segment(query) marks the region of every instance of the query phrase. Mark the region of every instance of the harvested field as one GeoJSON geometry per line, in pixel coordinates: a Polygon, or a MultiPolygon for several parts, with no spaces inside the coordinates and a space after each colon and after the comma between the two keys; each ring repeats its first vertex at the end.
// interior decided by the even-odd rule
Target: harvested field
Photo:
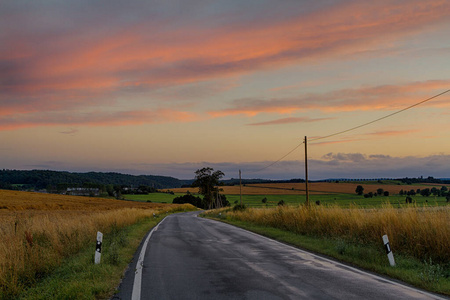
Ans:
{"type": "Polygon", "coordinates": [[[126,201],[111,199],[88,197],[61,195],[40,193],[0,190],[0,214],[23,211],[63,211],[82,211],[86,212],[112,210],[123,208],[131,208],[154,209],[161,208],[164,204],[148,203],[142,203],[126,201]]]}

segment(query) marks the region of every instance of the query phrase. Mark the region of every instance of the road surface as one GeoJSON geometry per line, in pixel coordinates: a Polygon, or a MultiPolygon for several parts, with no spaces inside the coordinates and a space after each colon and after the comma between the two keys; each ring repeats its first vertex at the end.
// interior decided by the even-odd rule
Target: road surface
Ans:
{"type": "Polygon", "coordinates": [[[151,232],[147,245],[141,246],[120,287],[120,291],[113,299],[258,299],[426,299],[446,299],[401,284],[339,263],[223,223],[197,217],[198,211],[169,215],[151,232]],[[137,256],[142,252],[141,261],[137,256]]]}

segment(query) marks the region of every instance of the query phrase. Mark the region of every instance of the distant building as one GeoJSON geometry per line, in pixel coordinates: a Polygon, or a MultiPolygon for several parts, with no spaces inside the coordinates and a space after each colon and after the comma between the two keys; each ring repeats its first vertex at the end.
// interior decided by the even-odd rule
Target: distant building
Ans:
{"type": "Polygon", "coordinates": [[[66,195],[85,196],[99,196],[100,194],[100,190],[97,188],[67,188],[66,193],[66,195]]]}

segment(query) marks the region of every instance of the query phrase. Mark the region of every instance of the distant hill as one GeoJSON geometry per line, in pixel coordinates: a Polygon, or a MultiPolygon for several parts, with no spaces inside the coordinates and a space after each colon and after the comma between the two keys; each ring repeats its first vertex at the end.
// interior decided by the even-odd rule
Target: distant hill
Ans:
{"type": "Polygon", "coordinates": [[[172,177],[165,176],[143,175],[138,176],[111,172],[106,173],[100,172],[75,173],[63,171],[39,170],[31,170],[27,171],[19,170],[6,170],[0,170],[0,188],[20,187],[22,189],[45,189],[50,186],[55,187],[63,185],[68,186],[106,185],[121,185],[137,187],[143,185],[153,187],[158,189],[169,188],[175,188],[192,183],[192,180],[182,180],[172,177]]]}
{"type": "MultiPolygon", "coordinates": [[[[40,170],[10,170],[4,169],[0,171],[0,189],[19,189],[23,190],[34,189],[32,190],[51,189],[64,190],[68,187],[99,187],[109,185],[118,185],[136,188],[140,186],[146,186],[158,189],[167,189],[185,187],[190,186],[194,180],[182,180],[172,177],[167,176],[145,175],[132,175],[113,172],[93,172],[81,173],[62,171],[40,170]]],[[[423,183],[450,183],[449,178],[436,179],[432,177],[426,178],[409,178],[395,179],[401,182],[408,184],[423,183]]],[[[304,179],[278,180],[254,179],[243,179],[241,184],[270,183],[283,183],[304,182],[304,179]]],[[[221,181],[223,185],[239,185],[239,179],[234,178],[221,181]]],[[[346,179],[358,181],[362,179],[346,179]]]]}

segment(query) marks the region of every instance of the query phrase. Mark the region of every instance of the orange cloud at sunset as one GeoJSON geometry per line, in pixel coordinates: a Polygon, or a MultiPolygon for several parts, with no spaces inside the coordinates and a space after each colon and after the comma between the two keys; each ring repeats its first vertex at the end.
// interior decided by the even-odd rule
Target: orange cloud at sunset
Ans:
{"type": "Polygon", "coordinates": [[[66,113],[50,113],[40,116],[25,114],[18,118],[0,117],[0,130],[11,130],[15,129],[39,126],[53,126],[58,125],[81,126],[121,126],[145,124],[152,124],[172,122],[190,122],[200,119],[196,114],[173,110],[164,109],[153,111],[125,111],[110,113],[103,113],[98,111],[76,116],[66,113]]]}
{"type": "MultiPolygon", "coordinates": [[[[82,30],[76,30],[74,38],[60,35],[35,47],[31,41],[22,42],[20,38],[9,36],[4,42],[21,48],[32,49],[25,59],[12,59],[6,50],[0,51],[0,59],[10,59],[12,67],[9,72],[2,73],[9,78],[1,84],[1,90],[8,96],[45,94],[51,91],[55,101],[64,102],[67,95],[80,94],[80,90],[89,91],[99,99],[104,94],[141,87],[167,86],[251,73],[265,68],[281,67],[294,61],[309,61],[340,54],[371,47],[375,44],[388,42],[397,37],[423,30],[423,26],[434,24],[449,14],[450,6],[446,1],[423,2],[417,1],[395,4],[383,1],[369,3],[351,2],[344,5],[335,5],[306,16],[299,15],[284,19],[274,19],[272,23],[258,23],[258,27],[241,24],[205,29],[198,26],[162,31],[161,35],[155,33],[163,26],[148,21],[102,35],[96,34],[84,37],[82,30]]],[[[42,96],[31,100],[34,105],[48,109],[42,96]]],[[[280,113],[291,113],[295,107],[272,107],[280,113]]],[[[81,98],[83,105],[90,106],[91,97],[81,98]]],[[[257,113],[246,110],[248,116],[257,113]]]]}
{"type": "Polygon", "coordinates": [[[321,118],[315,119],[307,118],[303,117],[303,118],[294,117],[290,117],[288,118],[284,118],[271,121],[257,123],[247,124],[250,125],[254,126],[269,125],[283,124],[296,123],[315,122],[331,119],[332,118],[321,118]]]}
{"type": "MultiPolygon", "coordinates": [[[[217,111],[211,111],[210,114],[215,117],[220,117],[241,114],[252,116],[262,113],[268,113],[287,114],[295,112],[311,110],[320,110],[328,113],[333,112],[376,110],[397,110],[411,105],[419,101],[432,96],[450,86],[450,80],[433,81],[408,83],[403,85],[387,85],[372,87],[363,87],[356,89],[347,89],[334,91],[323,94],[311,95],[295,98],[267,99],[239,99],[234,101],[232,108],[225,109],[217,111]]],[[[427,103],[427,105],[436,106],[448,106],[450,102],[440,101],[427,103]]],[[[449,99],[450,95],[445,95],[443,99],[449,99]]]]}
{"type": "Polygon", "coordinates": [[[396,130],[392,130],[390,131],[384,131],[369,133],[371,135],[383,137],[388,136],[400,136],[413,133],[419,132],[419,130],[401,130],[403,131],[396,130]]]}
{"type": "MultiPolygon", "coordinates": [[[[446,37],[450,31],[450,2],[445,0],[377,1],[340,0],[332,1],[233,1],[225,0],[203,1],[77,1],[71,0],[47,2],[5,0],[0,6],[0,168],[27,168],[46,165],[46,161],[58,161],[57,168],[64,169],[64,161],[83,162],[86,156],[93,163],[84,169],[113,165],[128,170],[138,166],[171,163],[186,164],[190,167],[204,161],[259,164],[276,160],[291,150],[304,137],[325,137],[312,143],[317,146],[312,154],[317,159],[329,153],[359,153],[368,159],[372,155],[430,157],[442,153],[448,156],[450,91],[398,116],[396,112],[450,89],[450,53],[446,37]],[[333,134],[394,113],[395,117],[359,131],[339,136],[333,134]],[[412,139],[426,139],[428,143],[418,143],[411,147],[404,147],[412,139]]],[[[151,172],[143,167],[138,172],[151,172]]],[[[334,157],[326,163],[336,162],[334,157]]]]}

